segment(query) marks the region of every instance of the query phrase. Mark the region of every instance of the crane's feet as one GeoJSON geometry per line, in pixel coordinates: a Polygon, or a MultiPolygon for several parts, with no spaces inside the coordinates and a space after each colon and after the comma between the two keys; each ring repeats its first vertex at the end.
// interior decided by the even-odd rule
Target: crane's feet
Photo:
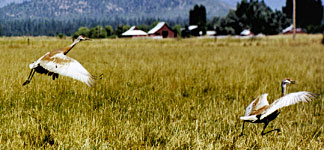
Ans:
{"type": "Polygon", "coordinates": [[[30,83],[30,80],[27,80],[23,83],[23,87],[24,86],[30,83]]]}
{"type": "Polygon", "coordinates": [[[263,132],[261,134],[262,136],[266,134],[268,134],[263,132]]]}
{"type": "Polygon", "coordinates": [[[282,131],[278,128],[277,129],[273,129],[276,130],[278,133],[282,131]]]}
{"type": "Polygon", "coordinates": [[[276,131],[278,132],[276,133],[280,133],[282,131],[278,128],[276,129],[274,129],[267,132],[262,132],[261,134],[262,136],[271,132],[276,131]]]}

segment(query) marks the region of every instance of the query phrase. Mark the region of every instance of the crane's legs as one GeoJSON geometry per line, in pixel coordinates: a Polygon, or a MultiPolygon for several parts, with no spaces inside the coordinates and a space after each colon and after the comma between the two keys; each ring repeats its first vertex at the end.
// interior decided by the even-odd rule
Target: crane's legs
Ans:
{"type": "Polygon", "coordinates": [[[245,120],[243,122],[242,131],[240,135],[241,136],[245,135],[244,134],[243,130],[244,132],[244,128],[245,120]]]}
{"type": "Polygon", "coordinates": [[[27,83],[31,83],[30,82],[33,77],[35,73],[35,69],[32,69],[29,75],[27,80],[23,83],[23,86],[29,84],[27,83]]]}
{"type": "MultiPolygon", "coordinates": [[[[266,134],[265,132],[264,134],[264,131],[268,125],[269,123],[270,122],[265,122],[264,128],[263,129],[261,133],[262,136],[266,134]]],[[[268,133],[268,132],[267,131],[267,133],[268,133]]]]}
{"type": "Polygon", "coordinates": [[[267,132],[264,132],[266,127],[268,126],[269,122],[265,122],[265,125],[263,129],[261,134],[262,136],[268,133],[275,131],[280,132],[280,129],[274,129],[267,132]]]}

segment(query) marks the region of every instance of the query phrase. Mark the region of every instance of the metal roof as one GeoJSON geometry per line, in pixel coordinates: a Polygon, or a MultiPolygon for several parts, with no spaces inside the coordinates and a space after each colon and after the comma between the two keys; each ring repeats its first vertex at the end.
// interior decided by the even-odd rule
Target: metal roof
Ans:
{"type": "Polygon", "coordinates": [[[133,30],[137,27],[133,26],[130,28],[130,29],[123,33],[122,32],[122,36],[144,36],[149,35],[147,33],[141,30],[133,30]]]}
{"type": "Polygon", "coordinates": [[[187,28],[190,30],[193,30],[198,28],[198,25],[191,25],[187,28]]]}
{"type": "Polygon", "coordinates": [[[156,26],[149,31],[148,34],[153,34],[163,27],[165,24],[165,22],[159,22],[156,26]]]}

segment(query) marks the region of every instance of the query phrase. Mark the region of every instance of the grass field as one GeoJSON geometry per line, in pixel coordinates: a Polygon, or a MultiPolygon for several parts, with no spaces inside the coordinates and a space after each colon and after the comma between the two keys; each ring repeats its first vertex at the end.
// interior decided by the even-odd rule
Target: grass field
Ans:
{"type": "Polygon", "coordinates": [[[76,59],[93,75],[103,74],[103,78],[92,88],[80,82],[67,77],[60,76],[58,80],[53,81],[50,77],[44,75],[36,74],[30,84],[26,86],[22,86],[30,71],[28,65],[47,52],[59,48],[65,47],[71,44],[70,38],[65,40],[49,37],[32,37],[28,46],[27,37],[0,37],[0,114],[0,149],[38,149],[42,148],[51,149],[324,149],[324,97],[324,46],[320,44],[322,35],[298,35],[294,42],[290,36],[276,36],[259,39],[237,39],[233,38],[217,39],[171,39],[161,40],[139,39],[119,39],[93,40],[80,43],[67,55],[76,59]],[[288,92],[307,91],[320,94],[319,98],[309,103],[301,103],[283,109],[278,118],[271,122],[267,129],[280,128],[280,133],[272,132],[262,137],[261,132],[264,124],[255,124],[247,123],[245,127],[245,135],[240,137],[243,122],[238,118],[244,115],[245,107],[255,98],[263,93],[269,93],[269,103],[280,96],[280,82],[287,77],[295,80],[299,83],[289,87],[288,92]]]}

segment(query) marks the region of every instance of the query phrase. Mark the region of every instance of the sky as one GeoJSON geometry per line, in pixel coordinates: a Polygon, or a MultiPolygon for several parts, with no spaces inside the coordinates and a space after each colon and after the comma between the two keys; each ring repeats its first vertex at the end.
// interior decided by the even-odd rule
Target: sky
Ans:
{"type": "Polygon", "coordinates": [[[269,6],[274,10],[282,10],[282,7],[285,6],[286,2],[286,0],[265,0],[265,3],[269,6]]]}

